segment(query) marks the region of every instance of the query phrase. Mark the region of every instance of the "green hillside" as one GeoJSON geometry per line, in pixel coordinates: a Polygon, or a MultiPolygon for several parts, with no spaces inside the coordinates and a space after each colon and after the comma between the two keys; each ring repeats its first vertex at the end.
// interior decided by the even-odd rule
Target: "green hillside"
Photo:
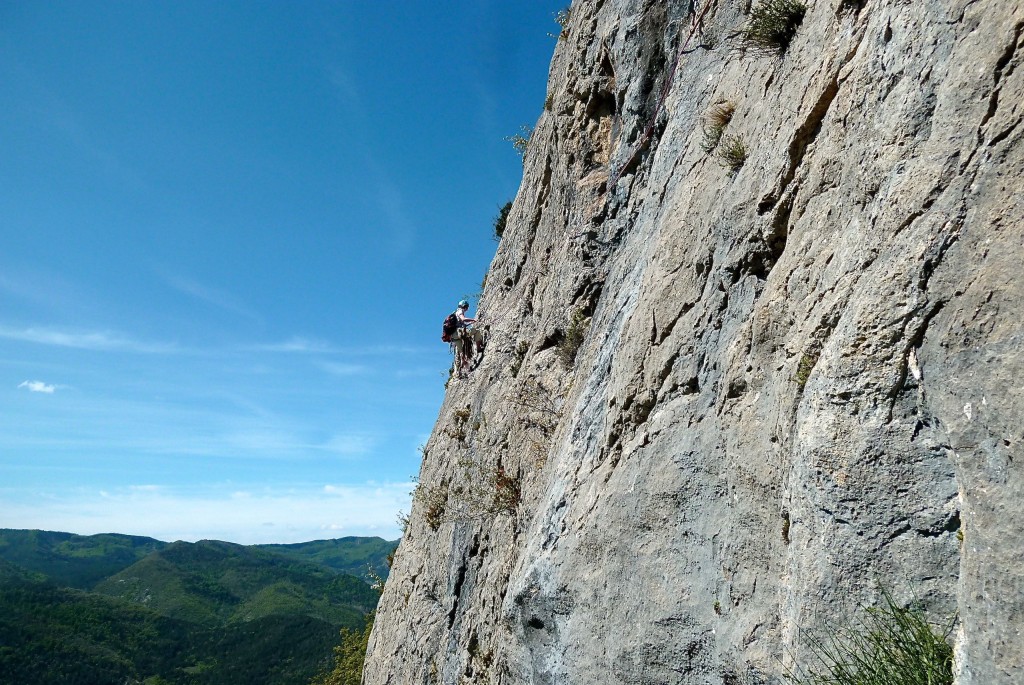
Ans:
{"type": "Polygon", "coordinates": [[[42,531],[0,530],[0,683],[71,685],[137,684],[156,685],[303,685],[329,660],[341,626],[359,630],[378,597],[365,581],[339,571],[365,562],[379,568],[396,544],[373,538],[356,538],[289,545],[244,546],[214,541],[164,543],[153,539],[119,535],[82,536],[42,531]]]}
{"type": "Polygon", "coordinates": [[[36,581],[0,582],[0,683],[63,685],[121,685],[126,682],[165,683],[175,685],[304,685],[329,653],[337,635],[337,627],[327,622],[305,616],[291,615],[268,616],[254,621],[204,629],[116,599],[36,581]]]}
{"type": "Polygon", "coordinates": [[[139,604],[162,615],[204,625],[213,625],[234,621],[246,621],[278,614],[301,614],[337,625],[354,626],[360,624],[362,616],[375,606],[377,595],[366,583],[353,576],[340,574],[328,567],[290,558],[262,549],[213,541],[201,541],[197,543],[173,543],[97,584],[94,591],[139,604]]]}
{"type": "Polygon", "coordinates": [[[75,684],[123,683],[126,678],[173,672],[177,661],[192,650],[188,625],[104,597],[39,581],[4,580],[0,589],[0,683],[50,683],[75,684]]]}
{"type": "Polygon", "coordinates": [[[298,559],[317,562],[343,573],[368,578],[367,569],[371,568],[379,577],[386,578],[388,571],[387,557],[397,548],[398,541],[387,541],[378,537],[346,537],[338,539],[322,540],[292,544],[258,545],[259,548],[279,553],[298,559]]]}
{"type": "Polygon", "coordinates": [[[114,534],[83,536],[67,533],[32,530],[0,529],[0,558],[28,570],[40,573],[59,585],[81,589],[89,589],[98,581],[127,567],[154,551],[161,549],[168,544],[151,538],[114,534]]]}

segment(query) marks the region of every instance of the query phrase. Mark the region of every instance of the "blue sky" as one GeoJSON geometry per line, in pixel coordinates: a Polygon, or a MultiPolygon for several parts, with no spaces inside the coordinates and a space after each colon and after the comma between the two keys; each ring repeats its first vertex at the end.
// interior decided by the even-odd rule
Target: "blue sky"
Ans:
{"type": "Polygon", "coordinates": [[[407,508],[410,482],[443,396],[449,350],[439,340],[441,322],[460,297],[476,292],[495,249],[490,226],[499,206],[514,196],[521,177],[521,161],[505,138],[534,123],[541,112],[557,27],[552,17],[566,2],[522,1],[403,2],[14,2],[0,0],[0,431],[0,527],[141,534],[166,540],[214,538],[244,543],[298,541],[346,535],[397,537],[396,512],[407,508]]]}

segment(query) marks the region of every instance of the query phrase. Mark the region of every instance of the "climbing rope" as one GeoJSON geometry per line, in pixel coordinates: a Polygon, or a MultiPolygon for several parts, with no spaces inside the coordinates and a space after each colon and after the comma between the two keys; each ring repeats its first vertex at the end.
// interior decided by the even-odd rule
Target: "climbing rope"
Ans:
{"type": "Polygon", "coordinates": [[[691,28],[677,51],[675,58],[663,85],[653,114],[643,133],[631,150],[625,161],[615,170],[609,174],[608,190],[614,188],[624,170],[629,167],[644,148],[649,144],[662,109],[673,84],[675,73],[682,56],[687,48],[692,37],[698,32],[703,18],[712,5],[712,0],[707,0],[698,13],[695,8],[691,28]]]}

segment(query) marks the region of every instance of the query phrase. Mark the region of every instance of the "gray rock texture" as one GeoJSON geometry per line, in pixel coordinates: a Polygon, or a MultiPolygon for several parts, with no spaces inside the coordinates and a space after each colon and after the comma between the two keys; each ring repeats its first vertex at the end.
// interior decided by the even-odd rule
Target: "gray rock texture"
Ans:
{"type": "Polygon", "coordinates": [[[786,669],[809,658],[802,632],[854,615],[889,590],[899,602],[919,601],[937,622],[958,616],[953,635],[959,684],[1024,684],[1024,379],[1024,125],[1024,4],[1003,0],[812,0],[787,51],[743,47],[751,1],[576,0],[552,61],[547,103],[525,154],[523,182],[487,278],[481,309],[491,328],[491,344],[468,380],[452,379],[424,458],[411,516],[379,607],[364,675],[366,684],[763,684],[783,682],[786,669]],[[710,112],[727,102],[734,110],[716,146],[710,112]],[[720,152],[739,141],[746,152],[728,168],[720,152]]]}

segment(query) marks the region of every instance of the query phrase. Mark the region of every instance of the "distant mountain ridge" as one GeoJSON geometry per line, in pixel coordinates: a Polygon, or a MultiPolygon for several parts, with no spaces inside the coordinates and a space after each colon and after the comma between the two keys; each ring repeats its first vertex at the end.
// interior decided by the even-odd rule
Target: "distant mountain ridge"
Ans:
{"type": "Polygon", "coordinates": [[[387,576],[388,570],[387,558],[397,546],[397,541],[387,541],[377,537],[349,537],[335,539],[317,540],[303,543],[254,545],[254,547],[275,552],[296,558],[316,561],[341,572],[361,577],[368,578],[367,570],[372,569],[374,573],[383,578],[387,576]]]}
{"type": "Polygon", "coordinates": [[[376,594],[361,578],[339,572],[325,565],[257,548],[216,541],[202,541],[195,543],[175,542],[146,556],[130,566],[96,584],[94,592],[141,604],[162,615],[205,625],[251,620],[271,615],[299,614],[321,619],[334,624],[355,625],[376,604],[376,594]]]}
{"type": "MultiPolygon", "coordinates": [[[[74,533],[0,528],[0,558],[28,570],[42,573],[55,582],[80,589],[87,589],[100,580],[127,567],[153,552],[174,544],[147,537],[112,533],[83,536],[74,533]]],[[[297,543],[238,545],[277,553],[292,558],[321,564],[337,571],[368,579],[367,569],[385,578],[388,572],[387,557],[397,547],[397,541],[388,541],[378,537],[348,537],[297,543]]],[[[195,544],[221,541],[202,540],[195,544]]]]}
{"type": "Polygon", "coordinates": [[[115,534],[85,536],[47,531],[0,529],[0,683],[70,683],[138,682],[225,685],[236,683],[304,684],[329,655],[340,627],[361,628],[365,614],[376,606],[377,594],[361,576],[368,568],[385,577],[388,557],[397,544],[376,538],[348,538],[287,545],[239,545],[220,541],[164,542],[150,538],[115,534]]]}
{"type": "Polygon", "coordinates": [[[152,538],[117,534],[104,534],[85,536],[69,533],[33,530],[0,529],[0,558],[27,570],[42,574],[59,585],[80,589],[88,589],[98,581],[131,565],[150,553],[163,548],[169,544],[152,538]]]}

